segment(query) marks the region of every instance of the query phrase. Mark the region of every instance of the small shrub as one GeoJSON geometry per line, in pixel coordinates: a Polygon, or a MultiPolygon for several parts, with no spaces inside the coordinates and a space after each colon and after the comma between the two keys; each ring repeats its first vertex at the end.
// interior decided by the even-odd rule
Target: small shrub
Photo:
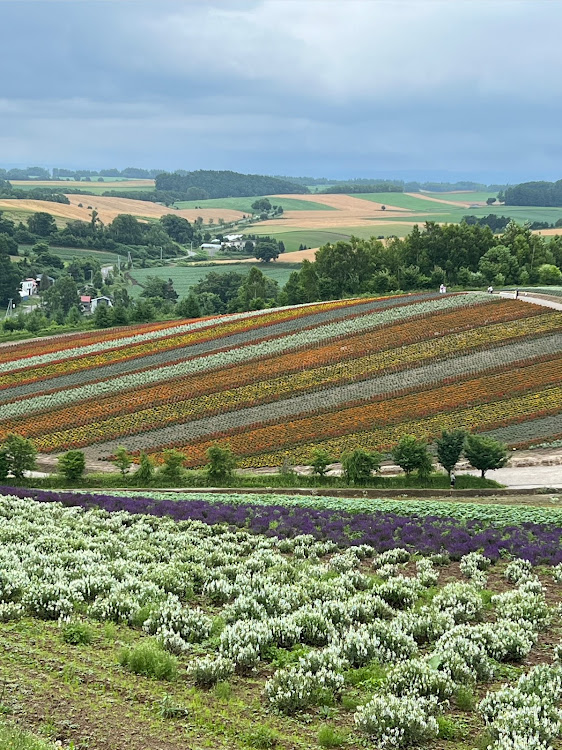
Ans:
{"type": "Polygon", "coordinates": [[[71,622],[64,624],[61,630],[61,635],[64,642],[73,645],[89,645],[92,641],[94,636],[94,632],[91,626],[86,623],[80,622],[71,622]]]}
{"type": "Polygon", "coordinates": [[[276,747],[279,743],[280,737],[277,731],[266,726],[262,725],[244,734],[243,740],[249,747],[258,749],[259,750],[265,750],[276,747]]]}
{"type": "Polygon", "coordinates": [[[344,736],[327,725],[323,725],[318,732],[318,744],[324,748],[335,748],[340,747],[344,744],[345,740],[344,736]]]}
{"type": "Polygon", "coordinates": [[[165,651],[156,644],[152,642],[143,642],[131,649],[123,649],[120,655],[120,664],[131,672],[149,677],[153,677],[157,679],[170,681],[176,679],[177,675],[177,661],[175,657],[165,651]]]}
{"type": "Polygon", "coordinates": [[[457,707],[462,711],[467,711],[465,712],[473,711],[476,705],[476,700],[472,689],[468,686],[459,686],[456,690],[454,696],[457,707]]]}
{"type": "Polygon", "coordinates": [[[233,675],[235,666],[231,659],[220,656],[207,656],[193,662],[188,669],[188,677],[194,681],[196,685],[203,687],[209,687],[218,682],[222,682],[233,675]]]}

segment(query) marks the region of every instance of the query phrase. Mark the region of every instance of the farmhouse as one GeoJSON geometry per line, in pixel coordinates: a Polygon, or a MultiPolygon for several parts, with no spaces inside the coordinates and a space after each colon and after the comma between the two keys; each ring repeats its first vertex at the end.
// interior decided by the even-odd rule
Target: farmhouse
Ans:
{"type": "Polygon", "coordinates": [[[98,306],[102,306],[113,307],[113,301],[110,297],[104,296],[100,296],[92,299],[91,298],[90,309],[93,314],[98,306]]]}
{"type": "Polygon", "coordinates": [[[37,293],[37,289],[38,285],[36,280],[32,278],[27,278],[21,282],[21,289],[19,290],[19,294],[21,298],[29,297],[37,293]]]}

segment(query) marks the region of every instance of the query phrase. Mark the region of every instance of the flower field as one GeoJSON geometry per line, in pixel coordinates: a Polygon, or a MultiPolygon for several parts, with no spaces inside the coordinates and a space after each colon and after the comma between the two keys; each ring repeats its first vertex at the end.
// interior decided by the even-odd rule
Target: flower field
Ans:
{"type": "Polygon", "coordinates": [[[431,502],[279,497],[210,496],[106,496],[5,489],[0,492],[0,642],[3,647],[0,678],[7,687],[2,709],[33,729],[44,728],[47,716],[51,735],[66,747],[158,749],[278,747],[283,750],[317,747],[446,748],[490,747],[494,750],[558,747],[562,736],[562,604],[562,510],[431,502]]]}
{"type": "Polygon", "coordinates": [[[178,447],[186,454],[188,466],[204,465],[206,449],[213,443],[229,444],[243,466],[253,467],[307,462],[316,448],[326,448],[335,458],[352,448],[388,449],[405,431],[431,439],[445,427],[460,427],[479,432],[506,430],[511,445],[526,443],[544,435],[546,421],[562,416],[562,312],[480,294],[441,295],[421,294],[373,299],[347,300],[231,315],[191,322],[143,326],[71,337],[59,350],[49,339],[0,349],[0,441],[11,431],[32,438],[40,452],[60,452],[73,448],[85,448],[92,457],[110,457],[119,445],[156,454],[168,447],[178,447]]]}

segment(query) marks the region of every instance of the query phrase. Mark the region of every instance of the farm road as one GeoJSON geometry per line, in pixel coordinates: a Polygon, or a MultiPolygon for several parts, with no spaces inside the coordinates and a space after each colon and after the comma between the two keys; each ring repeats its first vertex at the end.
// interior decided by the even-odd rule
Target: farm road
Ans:
{"type": "MultiPolygon", "coordinates": [[[[499,482],[510,488],[517,489],[525,489],[545,487],[562,489],[562,464],[558,465],[520,466],[510,466],[500,469],[486,472],[486,477],[499,482]]],[[[459,471],[458,474],[464,473],[479,476],[479,472],[475,470],[459,471]]]]}

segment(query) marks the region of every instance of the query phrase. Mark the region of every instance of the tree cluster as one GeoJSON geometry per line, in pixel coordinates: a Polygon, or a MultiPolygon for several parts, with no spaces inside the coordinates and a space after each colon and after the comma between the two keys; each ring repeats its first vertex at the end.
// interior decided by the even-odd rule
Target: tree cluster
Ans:
{"type": "Polygon", "coordinates": [[[471,287],[478,286],[516,284],[557,283],[562,265],[562,237],[554,237],[549,239],[532,233],[529,228],[510,222],[501,236],[495,236],[489,226],[468,223],[441,225],[428,221],[421,230],[416,224],[411,233],[402,239],[394,238],[385,243],[373,238],[365,240],[352,237],[349,241],[326,245],[317,252],[315,262],[304,261],[300,271],[293,272],[284,288],[280,303],[294,304],[342,297],[363,293],[385,293],[395,290],[414,290],[436,288],[442,283],[471,287]]]}
{"type": "Polygon", "coordinates": [[[297,193],[308,192],[308,190],[294,183],[268,176],[244,174],[228,171],[199,170],[192,172],[161,173],[155,177],[156,191],[167,191],[183,195],[191,188],[204,190],[209,198],[240,197],[260,196],[285,193],[297,193]]]}
{"type": "Polygon", "coordinates": [[[555,182],[537,181],[522,183],[508,187],[503,191],[498,194],[498,200],[503,200],[506,205],[553,207],[562,207],[562,179],[555,182]]]}

